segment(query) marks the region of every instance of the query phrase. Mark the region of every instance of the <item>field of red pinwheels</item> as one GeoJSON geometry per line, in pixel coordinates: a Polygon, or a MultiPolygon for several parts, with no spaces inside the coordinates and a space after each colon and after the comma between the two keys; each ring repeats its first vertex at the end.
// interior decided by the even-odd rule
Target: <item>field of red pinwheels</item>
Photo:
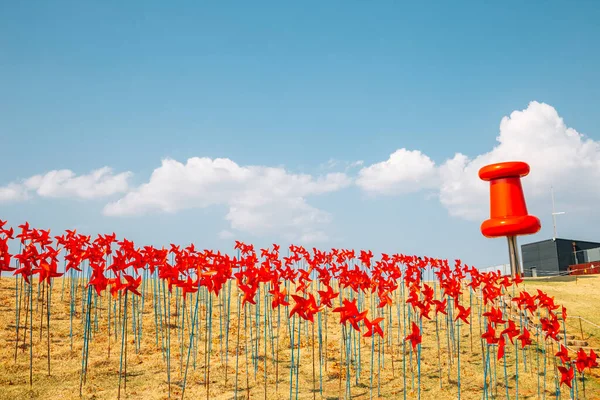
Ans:
{"type": "MultiPolygon", "coordinates": [[[[88,236],[69,230],[58,236],[25,223],[13,229],[0,220],[0,398],[164,399],[168,398],[245,399],[421,398],[425,399],[600,398],[600,377],[593,336],[586,346],[574,339],[569,317],[578,304],[570,299],[569,311],[559,299],[531,281],[482,272],[460,261],[339,249],[324,251],[300,247],[255,249],[252,245],[236,242],[231,254],[175,245],[162,248],[139,246],[114,234],[88,236]]],[[[579,288],[597,287],[598,278],[588,278],[592,284],[582,279],[579,288]]]]}

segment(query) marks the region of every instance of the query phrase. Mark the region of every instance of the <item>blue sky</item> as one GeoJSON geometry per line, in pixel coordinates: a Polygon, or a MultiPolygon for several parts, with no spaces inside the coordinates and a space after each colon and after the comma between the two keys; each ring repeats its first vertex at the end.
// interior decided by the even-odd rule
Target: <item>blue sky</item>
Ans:
{"type": "Polygon", "coordinates": [[[600,103],[599,7],[595,1],[579,1],[576,8],[564,2],[431,2],[427,5],[380,2],[95,2],[6,2],[0,8],[0,135],[5,168],[0,169],[0,188],[23,188],[30,177],[66,168],[79,177],[106,166],[116,175],[129,172],[112,191],[75,181],[48,180],[53,187],[28,184],[27,195],[0,197],[0,217],[15,225],[24,221],[56,231],[76,227],[87,233],[114,232],[143,244],[195,243],[200,247],[230,248],[233,237],[261,244],[319,237],[318,247],[348,247],[456,258],[481,266],[506,263],[506,242],[480,236],[481,214],[464,212],[476,205],[487,213],[487,201],[475,174],[480,163],[518,157],[532,164],[532,177],[523,178],[531,213],[542,218],[543,229],[538,235],[521,239],[521,243],[552,237],[549,184],[556,186],[557,205],[569,213],[559,218],[559,236],[600,241],[589,221],[600,221],[600,214],[591,207],[600,197],[593,188],[578,196],[567,181],[575,176],[583,187],[600,172],[600,152],[597,147],[600,103]],[[226,180],[199,183],[180,167],[162,168],[169,177],[152,182],[151,175],[167,157],[194,174],[221,170],[211,165],[191,169],[188,158],[231,159],[226,180]],[[273,167],[288,174],[261,189],[269,170],[247,166],[273,167]],[[501,119],[519,111],[505,131],[506,142],[497,150],[501,119]],[[238,199],[250,192],[266,201],[258,208],[238,199]],[[381,168],[367,169],[386,161],[397,149],[420,152],[420,157],[399,153],[381,168]],[[301,173],[307,178],[281,192],[273,185],[292,181],[301,173]],[[106,206],[126,197],[128,206],[110,214],[106,206]],[[457,152],[469,158],[461,167],[447,165],[457,152]],[[331,187],[323,191],[313,182],[329,173],[331,187]],[[587,137],[569,140],[569,127],[587,137]],[[547,150],[541,158],[535,156],[538,142],[547,150]],[[566,157],[558,151],[566,146],[572,150],[566,157]],[[563,119],[566,129],[552,130],[563,119]],[[425,171],[412,177],[406,171],[425,171]],[[293,224],[281,223],[288,215],[293,224]],[[277,214],[264,213],[275,206],[277,214]]]}

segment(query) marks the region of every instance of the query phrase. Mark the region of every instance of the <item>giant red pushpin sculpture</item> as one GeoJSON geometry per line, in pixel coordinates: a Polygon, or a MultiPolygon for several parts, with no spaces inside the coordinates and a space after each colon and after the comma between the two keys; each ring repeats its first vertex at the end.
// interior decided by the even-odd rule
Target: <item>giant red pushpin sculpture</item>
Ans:
{"type": "Polygon", "coordinates": [[[509,254],[511,273],[513,279],[517,274],[521,275],[521,270],[516,236],[534,234],[540,230],[541,226],[540,220],[536,217],[528,214],[520,178],[528,175],[530,168],[526,162],[504,162],[485,166],[479,170],[479,178],[490,183],[490,218],[482,223],[481,232],[485,237],[492,238],[506,236],[508,240],[509,254]]]}

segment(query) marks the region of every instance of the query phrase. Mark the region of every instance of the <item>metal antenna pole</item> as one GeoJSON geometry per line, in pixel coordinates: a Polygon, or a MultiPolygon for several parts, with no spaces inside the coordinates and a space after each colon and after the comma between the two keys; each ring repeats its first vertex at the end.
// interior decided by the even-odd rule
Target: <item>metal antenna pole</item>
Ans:
{"type": "Polygon", "coordinates": [[[553,239],[554,241],[557,237],[556,219],[556,215],[561,215],[566,213],[564,212],[556,212],[555,209],[555,203],[553,187],[551,186],[552,206],[553,229],[553,239]]]}

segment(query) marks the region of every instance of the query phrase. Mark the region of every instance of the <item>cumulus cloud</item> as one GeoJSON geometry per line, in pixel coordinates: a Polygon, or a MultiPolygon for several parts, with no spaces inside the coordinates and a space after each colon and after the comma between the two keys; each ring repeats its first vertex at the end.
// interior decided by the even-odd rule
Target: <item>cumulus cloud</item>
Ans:
{"type": "Polygon", "coordinates": [[[111,168],[104,167],[83,175],[77,175],[72,171],[67,169],[50,171],[44,174],[36,175],[19,182],[14,182],[0,188],[0,202],[10,202],[26,200],[35,194],[41,197],[56,198],[69,198],[92,199],[105,197],[128,191],[128,181],[132,174],[128,172],[114,174],[111,168]]]}
{"type": "Polygon", "coordinates": [[[437,182],[437,172],[435,164],[429,157],[417,150],[408,150],[404,148],[397,150],[391,154],[388,160],[370,165],[361,169],[358,174],[356,184],[364,190],[371,193],[378,194],[395,194],[415,192],[422,189],[435,187],[437,182]]]}
{"type": "Polygon", "coordinates": [[[539,201],[549,202],[550,185],[565,194],[564,202],[570,202],[573,207],[580,208],[591,199],[600,200],[600,188],[595,184],[600,176],[600,144],[582,135],[572,128],[568,127],[553,107],[545,103],[531,102],[526,109],[513,112],[501,120],[497,145],[490,151],[472,158],[459,153],[440,166],[441,185],[440,190],[440,201],[452,215],[474,220],[480,220],[488,216],[489,183],[481,181],[478,176],[479,169],[485,165],[505,161],[519,160],[527,162],[531,168],[531,173],[526,177],[522,181],[528,204],[532,205],[539,201]]]}
{"type": "Polygon", "coordinates": [[[146,183],[129,191],[130,172],[116,173],[106,167],[79,176],[70,170],[55,170],[0,187],[0,203],[22,201],[34,196],[42,197],[92,199],[124,193],[121,198],[106,205],[103,211],[105,215],[114,216],[141,215],[153,212],[172,213],[187,209],[223,206],[227,209],[225,217],[230,226],[218,234],[221,239],[230,239],[242,232],[260,235],[277,235],[286,240],[307,243],[328,241],[327,228],[331,221],[331,214],[308,203],[310,198],[343,189],[354,183],[369,194],[398,195],[426,189],[434,193],[451,215],[479,222],[488,216],[489,184],[478,179],[478,170],[486,164],[520,159],[530,164],[532,173],[523,180],[528,205],[548,204],[551,184],[561,196],[561,208],[567,207],[569,211],[586,209],[600,201],[600,186],[595,184],[600,177],[600,143],[586,137],[566,125],[553,106],[532,101],[525,109],[513,112],[501,120],[496,146],[484,153],[470,157],[460,152],[438,164],[421,151],[402,148],[393,152],[386,160],[366,166],[362,161],[348,162],[331,160],[319,169],[329,172],[320,176],[293,173],[281,167],[242,166],[229,159],[191,158],[184,163],[171,159],[164,159],[159,167],[155,169],[146,183]],[[348,175],[352,169],[358,169],[353,179],[348,175]]]}
{"type": "Polygon", "coordinates": [[[322,229],[330,220],[330,214],[309,205],[306,200],[307,197],[336,191],[351,184],[350,178],[345,173],[331,173],[316,178],[311,175],[291,173],[282,168],[259,166],[241,166],[228,159],[219,158],[215,159],[194,157],[187,160],[185,164],[172,159],[164,159],[160,167],[154,170],[148,182],[128,193],[122,198],[105,206],[104,213],[111,216],[140,215],[157,211],[172,213],[184,209],[203,208],[215,205],[224,205],[228,207],[227,219],[232,229],[259,235],[278,233],[291,240],[325,240],[326,236],[322,229]]]}
{"type": "Polygon", "coordinates": [[[132,174],[128,172],[113,174],[112,169],[108,167],[103,167],[85,175],[77,176],[72,170],[57,170],[48,172],[43,175],[37,175],[30,178],[24,182],[24,186],[29,190],[35,190],[38,195],[44,197],[64,198],[66,197],[86,199],[100,198],[110,196],[114,194],[126,192],[128,189],[128,180],[132,174]]]}
{"type": "Polygon", "coordinates": [[[472,157],[459,153],[437,165],[421,151],[400,149],[391,154],[388,160],[365,167],[359,173],[357,183],[364,191],[380,194],[399,194],[437,186],[440,202],[451,215],[469,220],[480,221],[489,215],[489,183],[479,180],[478,169],[488,164],[506,161],[525,161],[531,166],[531,173],[522,180],[528,205],[548,204],[551,186],[562,193],[561,199],[563,204],[571,209],[583,209],[600,201],[600,186],[595,183],[600,177],[600,143],[588,138],[567,126],[556,110],[550,105],[533,101],[523,110],[513,112],[501,120],[496,145],[488,152],[472,157]]]}
{"type": "Polygon", "coordinates": [[[13,183],[8,184],[8,185],[0,187],[0,203],[16,202],[24,200],[28,198],[27,190],[21,185],[13,183]]]}

